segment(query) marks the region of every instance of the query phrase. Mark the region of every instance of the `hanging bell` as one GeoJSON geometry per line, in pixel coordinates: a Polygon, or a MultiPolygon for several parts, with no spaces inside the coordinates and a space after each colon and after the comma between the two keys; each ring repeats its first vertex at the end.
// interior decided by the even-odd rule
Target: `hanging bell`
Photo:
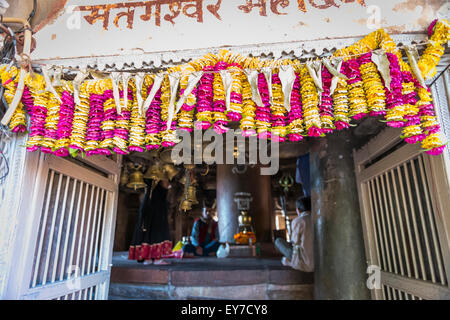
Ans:
{"type": "Polygon", "coordinates": [[[196,190],[195,186],[191,185],[188,188],[188,200],[194,205],[198,204],[198,201],[196,197],[196,190]]]}
{"type": "Polygon", "coordinates": [[[166,164],[165,166],[164,164],[164,169],[166,173],[169,180],[172,181],[173,178],[179,173],[179,169],[178,169],[174,166],[170,164],[166,164]]]}
{"type": "Polygon", "coordinates": [[[145,184],[144,179],[143,173],[139,170],[137,168],[130,176],[130,181],[126,186],[129,188],[133,188],[134,190],[147,187],[146,186],[146,182],[145,184]]]}
{"type": "Polygon", "coordinates": [[[124,186],[125,185],[128,183],[129,177],[127,170],[123,170],[123,171],[120,178],[120,185],[124,186]]]}
{"type": "Polygon", "coordinates": [[[162,174],[162,170],[159,164],[158,163],[154,163],[156,164],[151,165],[148,169],[144,175],[144,178],[149,179],[155,180],[159,180],[162,174]]]}
{"type": "Polygon", "coordinates": [[[188,199],[184,199],[181,203],[180,205],[180,209],[185,212],[188,211],[192,209],[192,204],[188,199]]]}

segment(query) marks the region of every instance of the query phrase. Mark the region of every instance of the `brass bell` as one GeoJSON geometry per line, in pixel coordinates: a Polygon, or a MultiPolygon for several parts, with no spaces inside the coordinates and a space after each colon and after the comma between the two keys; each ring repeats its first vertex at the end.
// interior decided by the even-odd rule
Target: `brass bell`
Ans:
{"type": "Polygon", "coordinates": [[[120,185],[124,186],[125,185],[128,183],[129,177],[128,172],[127,170],[123,170],[123,171],[120,178],[120,185]]]}
{"type": "Polygon", "coordinates": [[[180,209],[186,212],[187,211],[191,210],[192,208],[192,204],[188,199],[184,199],[181,204],[180,207],[180,209]]]}
{"type": "Polygon", "coordinates": [[[151,179],[157,181],[162,180],[166,180],[167,178],[167,176],[161,165],[158,163],[154,163],[156,164],[151,165],[147,171],[144,176],[144,178],[151,179]]]}
{"type": "Polygon", "coordinates": [[[195,186],[191,185],[188,188],[188,200],[194,205],[198,204],[198,201],[196,197],[196,190],[195,186]]]}
{"type": "Polygon", "coordinates": [[[171,181],[179,172],[179,170],[174,166],[170,164],[166,164],[165,166],[164,164],[164,170],[167,175],[168,179],[171,181]]]}
{"type": "Polygon", "coordinates": [[[146,184],[144,181],[144,177],[142,172],[138,169],[136,169],[130,176],[130,181],[126,186],[129,188],[133,188],[134,190],[147,187],[146,186],[146,184]]]}

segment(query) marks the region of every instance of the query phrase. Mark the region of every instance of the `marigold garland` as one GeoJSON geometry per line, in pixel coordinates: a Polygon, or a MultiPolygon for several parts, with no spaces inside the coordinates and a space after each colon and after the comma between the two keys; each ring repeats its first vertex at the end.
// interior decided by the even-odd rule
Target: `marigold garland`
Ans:
{"type": "Polygon", "coordinates": [[[72,94],[73,90],[71,86],[71,82],[64,81],[63,86],[63,91],[61,97],[62,103],[60,107],[60,115],[58,124],[57,129],[57,139],[55,143],[55,149],[54,153],[55,155],[64,157],[69,155],[69,151],[68,149],[70,141],[70,138],[74,113],[75,102],[72,94]]]}
{"type": "Polygon", "coordinates": [[[240,127],[242,131],[242,135],[247,137],[252,136],[256,134],[256,125],[255,121],[256,111],[256,105],[252,98],[252,93],[251,86],[248,80],[249,79],[245,79],[242,84],[242,90],[243,108],[242,119],[240,123],[240,127]]]}
{"type": "Polygon", "coordinates": [[[39,150],[42,145],[43,140],[45,135],[45,121],[47,113],[47,109],[46,105],[49,94],[49,92],[45,91],[45,82],[42,76],[36,74],[34,78],[30,75],[28,75],[25,80],[25,83],[29,89],[30,96],[32,97],[33,103],[31,107],[30,120],[30,132],[28,141],[26,145],[28,151],[34,151],[39,150]]]}
{"type": "MultiPolygon", "coordinates": [[[[146,113],[145,138],[145,146],[147,150],[151,150],[159,148],[161,144],[161,140],[159,134],[161,126],[161,87],[157,92],[146,113]]],[[[147,93],[142,97],[146,98],[152,89],[153,85],[153,79],[151,78],[145,81],[144,84],[148,86],[147,93]]]]}
{"type": "Polygon", "coordinates": [[[226,95],[221,74],[219,72],[228,68],[228,64],[223,61],[219,61],[214,68],[217,73],[214,73],[213,88],[213,109],[214,129],[217,133],[221,134],[227,131],[226,126],[228,122],[228,118],[225,114],[226,110],[226,95]]]}
{"type": "Polygon", "coordinates": [[[429,45],[426,48],[419,61],[418,62],[418,66],[421,72],[425,79],[433,78],[437,71],[436,66],[440,60],[445,51],[445,44],[450,41],[450,26],[448,20],[442,19],[444,20],[436,21],[438,20],[433,21],[429,28],[429,32],[428,33],[430,37],[429,45]]]}
{"type": "Polygon", "coordinates": [[[331,133],[335,128],[334,123],[333,125],[334,119],[333,108],[331,94],[330,88],[331,89],[332,76],[328,69],[322,66],[322,79],[323,91],[321,95],[321,102],[319,110],[320,112],[320,117],[322,124],[322,131],[325,133],[331,133]]]}
{"type": "Polygon", "coordinates": [[[104,114],[103,121],[101,125],[102,135],[102,140],[99,146],[99,153],[106,155],[110,155],[113,149],[114,145],[113,139],[114,139],[115,126],[115,122],[117,118],[117,109],[113,93],[111,80],[103,81],[103,87],[105,90],[103,94],[104,104],[103,102],[104,114]]]}
{"type": "Polygon", "coordinates": [[[102,136],[101,133],[101,125],[104,119],[104,114],[103,105],[105,101],[104,97],[103,92],[100,87],[100,81],[89,81],[88,89],[91,93],[89,99],[90,103],[89,118],[87,126],[86,137],[86,144],[84,150],[88,156],[98,154],[101,153],[98,151],[102,136]]]}
{"type": "MultiPolygon", "coordinates": [[[[53,93],[49,93],[47,103],[47,115],[45,121],[45,129],[44,138],[41,147],[41,151],[45,153],[53,153],[55,150],[55,145],[57,138],[57,128],[59,120],[60,114],[60,106],[61,104],[58,99],[53,93]]],[[[62,92],[61,88],[57,87],[59,88],[55,88],[56,91],[59,97],[62,92]]]]}
{"type": "Polygon", "coordinates": [[[359,59],[360,71],[363,84],[364,91],[367,99],[368,107],[371,116],[377,116],[386,114],[386,107],[385,86],[378,71],[377,66],[372,62],[371,58],[372,54],[368,53],[363,55],[359,59]]]}
{"type": "Polygon", "coordinates": [[[198,101],[196,119],[197,120],[195,125],[197,129],[208,129],[211,125],[212,120],[213,100],[214,95],[213,92],[213,88],[214,74],[210,72],[214,70],[214,66],[208,66],[203,69],[205,72],[201,78],[199,83],[197,101],[198,101]]]}
{"type": "Polygon", "coordinates": [[[333,94],[334,116],[335,122],[335,126],[337,130],[341,130],[346,129],[350,127],[349,106],[348,90],[347,81],[344,79],[339,78],[336,88],[333,94]]]}
{"type": "Polygon", "coordinates": [[[266,138],[271,136],[269,131],[271,126],[270,117],[271,112],[270,107],[271,106],[269,93],[268,84],[265,78],[264,74],[260,73],[258,76],[258,89],[260,93],[262,100],[264,106],[257,106],[255,113],[256,124],[257,132],[259,138],[266,138]]]}
{"type": "Polygon", "coordinates": [[[272,125],[271,132],[271,139],[276,139],[281,142],[285,141],[285,136],[287,135],[286,118],[286,110],[284,104],[284,94],[283,94],[281,81],[278,74],[276,70],[272,75],[272,82],[273,102],[270,108],[271,110],[271,121],[272,125]]]}
{"type": "Polygon", "coordinates": [[[132,85],[133,95],[133,100],[131,110],[131,114],[129,140],[129,145],[128,150],[131,152],[143,152],[145,149],[145,126],[146,124],[144,115],[141,115],[139,108],[138,102],[136,96],[136,91],[143,88],[136,88],[135,83],[132,85]]]}
{"type": "Polygon", "coordinates": [[[349,114],[353,119],[357,120],[361,119],[367,115],[368,111],[368,107],[366,98],[365,93],[363,87],[364,85],[361,76],[360,67],[358,59],[353,59],[344,62],[344,73],[348,78],[348,86],[349,98],[350,110],[349,114]]]}
{"type": "MultiPolygon", "coordinates": [[[[195,106],[197,102],[197,87],[194,87],[191,93],[187,97],[185,102],[182,106],[180,111],[178,123],[178,127],[182,130],[186,130],[190,132],[194,129],[194,120],[195,106]]],[[[182,74],[186,74],[186,76],[182,76],[180,83],[180,96],[183,95],[188,85],[189,73],[196,71],[193,67],[189,65],[185,70],[183,70],[182,74]]]]}
{"type": "MultiPolygon", "coordinates": [[[[13,101],[16,90],[17,82],[17,78],[19,70],[13,66],[6,72],[7,66],[5,65],[0,68],[0,70],[2,85],[4,88],[4,96],[7,104],[10,105],[13,101]]],[[[9,126],[12,132],[17,133],[21,133],[25,132],[27,127],[26,122],[26,111],[22,102],[20,102],[11,119],[9,126]]]]}
{"type": "Polygon", "coordinates": [[[233,81],[231,85],[231,90],[230,105],[229,110],[225,113],[230,121],[240,121],[242,117],[242,84],[246,77],[242,69],[242,66],[236,63],[232,63],[228,69],[232,74],[233,81]]]}
{"type": "Polygon", "coordinates": [[[165,76],[161,88],[161,115],[162,125],[160,134],[161,138],[161,147],[169,147],[175,145],[177,140],[176,133],[177,116],[174,113],[171,124],[167,123],[168,119],[169,108],[170,102],[170,92],[171,92],[169,79],[168,76],[165,76]]]}
{"type": "Polygon", "coordinates": [[[319,103],[319,98],[318,94],[317,89],[314,84],[314,82],[307,69],[306,66],[303,66],[300,72],[301,96],[302,103],[303,109],[303,116],[304,120],[305,128],[307,132],[308,136],[315,137],[321,136],[323,132],[320,117],[318,105],[319,103]]]}
{"type": "MultiPolygon", "coordinates": [[[[124,90],[128,97],[128,103],[117,115],[111,80],[87,80],[82,83],[79,90],[80,103],[75,106],[72,82],[63,80],[63,86],[55,88],[62,102],[45,88],[45,81],[41,75],[27,75],[21,102],[12,116],[9,126],[13,132],[26,132],[26,113],[30,116],[29,139],[26,146],[28,151],[39,150],[61,156],[85,151],[87,155],[136,152],[174,145],[177,141],[175,132],[176,128],[191,131],[194,126],[202,130],[213,126],[217,133],[226,132],[228,121],[239,121],[243,136],[249,136],[257,133],[259,138],[274,138],[282,140],[299,141],[304,136],[318,136],[349,127],[351,118],[357,120],[367,115],[376,116],[383,115],[388,126],[402,128],[402,137],[408,143],[420,142],[429,155],[442,153],[444,145],[439,136],[439,126],[429,89],[421,87],[392,38],[383,30],[376,30],[353,45],[337,51],[333,56],[345,58],[340,72],[347,76],[348,80],[338,79],[337,86],[332,95],[330,91],[332,76],[326,68],[322,68],[323,90],[320,95],[306,67],[297,61],[262,61],[258,58],[246,57],[222,49],[217,55],[209,54],[183,65],[170,68],[168,72],[180,72],[180,96],[186,91],[189,74],[195,71],[205,71],[198,85],[189,95],[178,113],[174,115],[172,123],[167,124],[170,100],[170,84],[166,73],[164,81],[145,114],[141,115],[137,104],[135,84],[132,80],[128,88],[120,90],[120,102],[124,103],[124,90]],[[264,106],[256,106],[252,98],[252,90],[243,69],[261,70],[262,66],[273,68],[272,79],[273,104],[269,98],[269,89],[264,74],[258,74],[258,88],[264,106]],[[291,96],[291,110],[286,112],[281,84],[276,68],[281,63],[294,65],[296,75],[291,96]],[[387,89],[375,65],[371,60],[371,51],[380,48],[386,51],[389,62],[391,86],[387,89]],[[231,100],[227,111],[225,102],[225,92],[220,74],[211,71],[227,70],[232,74],[231,100]]],[[[444,45],[450,40],[448,20],[434,21],[429,30],[430,42],[418,62],[423,78],[428,79],[436,74],[436,65],[444,52],[444,45]]],[[[15,97],[18,68],[2,65],[0,71],[5,99],[9,105],[15,97]]],[[[145,76],[142,97],[146,98],[153,84],[153,76],[145,76]]]]}

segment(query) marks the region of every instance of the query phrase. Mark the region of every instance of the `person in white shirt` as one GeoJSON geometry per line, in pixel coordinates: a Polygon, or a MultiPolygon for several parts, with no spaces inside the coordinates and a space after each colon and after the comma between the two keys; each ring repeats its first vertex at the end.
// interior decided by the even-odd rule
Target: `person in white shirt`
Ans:
{"type": "Polygon", "coordinates": [[[283,265],[292,267],[294,269],[306,272],[314,272],[313,232],[313,229],[311,215],[311,202],[310,197],[301,197],[297,199],[296,205],[296,209],[298,216],[291,222],[291,230],[290,243],[283,239],[279,238],[276,239],[275,244],[276,248],[283,254],[282,263],[283,265]]]}

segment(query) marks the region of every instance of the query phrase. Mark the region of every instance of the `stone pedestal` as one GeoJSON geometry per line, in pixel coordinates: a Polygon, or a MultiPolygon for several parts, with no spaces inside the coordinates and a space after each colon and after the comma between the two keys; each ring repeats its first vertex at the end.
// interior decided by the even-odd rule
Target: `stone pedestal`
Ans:
{"type": "Polygon", "coordinates": [[[361,220],[352,153],[351,137],[345,132],[340,132],[314,141],[310,156],[312,199],[312,210],[314,225],[315,271],[315,299],[370,299],[369,292],[366,286],[366,264],[361,220]]]}
{"type": "Polygon", "coordinates": [[[260,175],[260,167],[255,165],[254,167],[249,166],[236,170],[235,166],[222,164],[224,165],[217,165],[217,208],[218,212],[220,240],[222,242],[234,242],[234,236],[238,231],[238,219],[239,211],[234,200],[235,193],[240,192],[250,192],[253,199],[250,206],[249,214],[252,218],[252,221],[256,236],[257,242],[268,242],[271,238],[272,223],[271,219],[272,207],[271,187],[270,176],[260,175]]]}

